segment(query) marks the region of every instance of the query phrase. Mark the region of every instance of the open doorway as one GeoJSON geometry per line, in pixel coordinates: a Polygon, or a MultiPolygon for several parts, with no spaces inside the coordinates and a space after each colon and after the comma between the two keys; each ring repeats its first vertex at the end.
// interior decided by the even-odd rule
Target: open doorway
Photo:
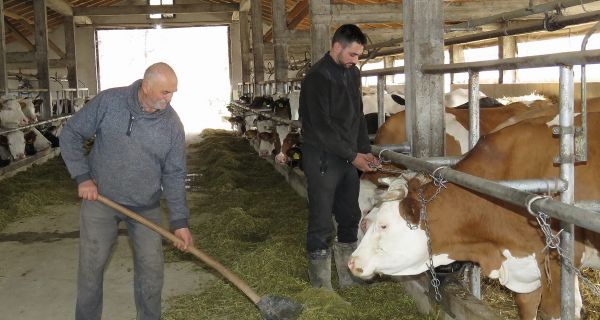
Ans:
{"type": "Polygon", "coordinates": [[[161,29],[109,30],[97,31],[98,46],[99,80],[101,90],[121,86],[126,86],[142,77],[147,66],[160,61],[165,62],[173,67],[178,77],[178,90],[174,95],[171,104],[178,113],[184,125],[186,133],[195,133],[207,128],[229,128],[229,124],[222,117],[227,114],[226,106],[230,99],[230,92],[228,38],[228,27],[224,26],[208,27],[179,28],[161,29]]]}

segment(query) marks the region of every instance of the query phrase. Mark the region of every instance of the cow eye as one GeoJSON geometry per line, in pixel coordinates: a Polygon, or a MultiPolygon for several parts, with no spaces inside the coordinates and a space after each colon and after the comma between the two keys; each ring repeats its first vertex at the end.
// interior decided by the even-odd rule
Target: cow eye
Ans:
{"type": "Polygon", "coordinates": [[[387,227],[387,225],[383,224],[381,225],[380,226],[381,229],[386,229],[387,227]]]}

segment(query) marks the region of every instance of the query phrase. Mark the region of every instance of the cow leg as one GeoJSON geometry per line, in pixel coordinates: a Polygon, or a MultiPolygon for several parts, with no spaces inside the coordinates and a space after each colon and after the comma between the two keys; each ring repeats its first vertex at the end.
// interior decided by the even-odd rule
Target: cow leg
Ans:
{"type": "Polygon", "coordinates": [[[539,288],[533,292],[527,293],[515,293],[514,298],[519,310],[520,319],[525,320],[529,320],[536,319],[538,307],[540,304],[542,290],[543,289],[539,288]]]}

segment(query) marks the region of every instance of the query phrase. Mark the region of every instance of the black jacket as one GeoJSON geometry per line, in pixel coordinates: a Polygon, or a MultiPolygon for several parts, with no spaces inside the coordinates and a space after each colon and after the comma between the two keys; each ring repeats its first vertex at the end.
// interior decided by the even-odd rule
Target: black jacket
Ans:
{"type": "Polygon", "coordinates": [[[364,119],[361,92],[361,83],[360,72],[357,67],[347,68],[338,64],[333,60],[328,51],[308,72],[302,82],[299,104],[299,112],[302,123],[302,131],[304,139],[304,143],[336,155],[345,160],[353,161],[357,153],[370,153],[371,149],[367,132],[366,123],[364,119]]]}

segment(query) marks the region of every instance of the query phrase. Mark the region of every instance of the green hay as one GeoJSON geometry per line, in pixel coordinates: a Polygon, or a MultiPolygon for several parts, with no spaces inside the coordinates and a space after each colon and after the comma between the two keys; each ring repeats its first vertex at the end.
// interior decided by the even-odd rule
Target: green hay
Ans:
{"type": "Polygon", "coordinates": [[[78,202],[76,185],[72,182],[61,158],[57,157],[41,165],[34,165],[25,171],[19,173],[12,177],[0,181],[0,231],[4,229],[8,223],[32,216],[44,214],[43,207],[49,205],[70,204],[74,204],[78,202]]]}
{"type": "MultiPolygon", "coordinates": [[[[384,283],[367,287],[356,287],[338,291],[339,295],[311,288],[307,278],[306,266],[305,238],[307,219],[306,200],[296,195],[269,163],[259,158],[245,140],[223,131],[204,132],[204,140],[188,147],[190,173],[200,173],[202,178],[195,181],[199,188],[209,196],[190,200],[192,230],[196,245],[242,278],[260,295],[273,294],[287,297],[307,306],[300,319],[423,319],[427,317],[418,314],[415,303],[406,295],[399,283],[384,283]]],[[[199,294],[180,296],[170,301],[168,309],[164,311],[163,319],[261,319],[257,309],[237,288],[220,277],[210,287],[199,294]]]]}

